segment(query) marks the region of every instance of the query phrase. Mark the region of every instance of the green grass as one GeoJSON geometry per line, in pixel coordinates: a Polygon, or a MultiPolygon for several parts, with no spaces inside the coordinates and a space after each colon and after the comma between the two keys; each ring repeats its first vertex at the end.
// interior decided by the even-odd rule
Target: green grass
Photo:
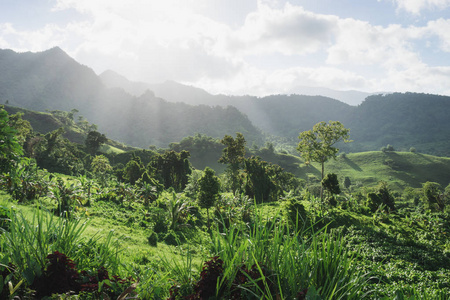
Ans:
{"type": "MultiPolygon", "coordinates": [[[[345,155],[345,157],[340,156],[335,160],[331,160],[325,163],[325,173],[336,173],[342,183],[345,177],[349,177],[353,185],[368,187],[372,187],[377,185],[379,181],[386,181],[392,190],[401,190],[408,186],[418,188],[427,181],[438,182],[444,187],[450,182],[450,158],[446,158],[416,153],[406,152],[390,152],[373,151],[369,152],[355,153],[345,155]]],[[[313,163],[305,173],[314,175],[320,177],[320,165],[313,163]]]]}
{"type": "Polygon", "coordinates": [[[112,153],[117,154],[126,152],[123,150],[118,148],[111,145],[105,144],[100,147],[99,152],[110,154],[112,153]]]}

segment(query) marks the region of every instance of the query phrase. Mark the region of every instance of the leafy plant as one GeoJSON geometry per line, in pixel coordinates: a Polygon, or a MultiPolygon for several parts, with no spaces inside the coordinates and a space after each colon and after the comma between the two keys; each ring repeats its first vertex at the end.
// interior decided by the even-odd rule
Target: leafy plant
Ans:
{"type": "Polygon", "coordinates": [[[0,186],[8,192],[13,198],[19,202],[22,202],[35,199],[46,194],[48,189],[48,174],[41,170],[39,170],[34,160],[30,159],[24,158],[16,168],[12,168],[9,173],[0,174],[0,186]]]}
{"type": "Polygon", "coordinates": [[[70,217],[72,213],[74,205],[77,204],[82,205],[81,189],[78,183],[70,181],[65,181],[61,178],[57,178],[55,185],[51,187],[50,196],[57,201],[57,208],[55,211],[56,214],[66,217],[70,217]]]}

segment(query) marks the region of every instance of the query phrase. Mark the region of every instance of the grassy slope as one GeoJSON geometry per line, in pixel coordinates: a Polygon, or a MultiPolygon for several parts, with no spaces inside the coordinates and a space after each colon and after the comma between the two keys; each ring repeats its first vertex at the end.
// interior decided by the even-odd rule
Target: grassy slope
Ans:
{"type": "MultiPolygon", "coordinates": [[[[446,158],[416,153],[404,152],[390,152],[372,151],[367,152],[348,154],[344,157],[339,157],[335,160],[331,160],[325,164],[325,173],[336,173],[342,183],[345,176],[350,178],[352,184],[359,184],[365,187],[370,187],[375,185],[382,180],[388,182],[391,188],[396,190],[400,190],[408,186],[417,188],[427,181],[438,182],[444,187],[450,183],[450,158],[446,158]]],[[[305,166],[301,167],[308,173],[320,177],[320,165],[313,164],[314,169],[310,166],[308,171],[305,166]]]]}

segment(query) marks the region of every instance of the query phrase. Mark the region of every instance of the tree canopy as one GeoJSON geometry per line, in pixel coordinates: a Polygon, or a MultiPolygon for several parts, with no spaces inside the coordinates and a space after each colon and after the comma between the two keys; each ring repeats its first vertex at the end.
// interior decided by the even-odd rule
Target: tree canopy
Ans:
{"type": "MultiPolygon", "coordinates": [[[[333,146],[340,141],[349,142],[349,129],[345,128],[339,121],[329,121],[329,124],[323,121],[314,125],[312,130],[301,132],[298,138],[300,140],[298,144],[297,149],[304,160],[308,163],[311,161],[317,162],[321,164],[321,181],[324,177],[324,163],[331,158],[336,158],[339,149],[333,146]]],[[[321,185],[321,200],[323,200],[323,188],[321,185]]]]}
{"type": "Polygon", "coordinates": [[[330,121],[328,124],[322,121],[313,126],[312,130],[301,132],[298,138],[300,140],[298,144],[297,149],[302,157],[307,162],[313,161],[322,164],[321,180],[324,176],[324,163],[331,158],[335,158],[340,149],[333,146],[339,141],[350,142],[349,137],[349,129],[345,128],[339,121],[330,121]]]}
{"type": "Polygon", "coordinates": [[[220,163],[228,164],[227,173],[231,180],[233,193],[238,189],[239,181],[238,183],[239,170],[241,165],[244,160],[246,151],[245,148],[246,141],[242,133],[237,132],[235,140],[232,136],[226,135],[224,137],[220,142],[226,146],[223,150],[222,155],[219,160],[220,163]]]}

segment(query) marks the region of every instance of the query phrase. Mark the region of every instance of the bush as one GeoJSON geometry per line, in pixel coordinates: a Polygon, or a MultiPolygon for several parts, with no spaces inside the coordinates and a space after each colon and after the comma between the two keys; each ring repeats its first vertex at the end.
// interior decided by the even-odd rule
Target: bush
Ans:
{"type": "Polygon", "coordinates": [[[391,151],[389,152],[395,151],[394,147],[391,145],[389,143],[386,147],[386,151],[391,151]]]}
{"type": "MultiPolygon", "coordinates": [[[[9,229],[9,225],[11,221],[10,218],[10,210],[5,207],[1,206],[0,207],[0,229],[3,229],[6,231],[9,229]]],[[[1,234],[1,230],[0,231],[1,234]]]]}
{"type": "Polygon", "coordinates": [[[166,233],[168,229],[168,227],[164,216],[162,215],[160,215],[156,217],[154,226],[153,227],[153,231],[157,233],[166,233]]]}
{"type": "Polygon", "coordinates": [[[157,247],[158,240],[158,236],[155,232],[151,232],[151,234],[147,237],[149,245],[154,246],[152,247],[157,247]]]}
{"type": "Polygon", "coordinates": [[[284,209],[286,215],[289,221],[294,227],[301,228],[302,224],[304,227],[307,223],[308,218],[306,210],[304,206],[297,197],[291,197],[285,200],[284,209]]]}
{"type": "Polygon", "coordinates": [[[164,240],[164,241],[167,245],[171,245],[175,246],[185,242],[185,240],[183,236],[181,234],[180,236],[175,232],[171,230],[165,235],[164,240]]]}

